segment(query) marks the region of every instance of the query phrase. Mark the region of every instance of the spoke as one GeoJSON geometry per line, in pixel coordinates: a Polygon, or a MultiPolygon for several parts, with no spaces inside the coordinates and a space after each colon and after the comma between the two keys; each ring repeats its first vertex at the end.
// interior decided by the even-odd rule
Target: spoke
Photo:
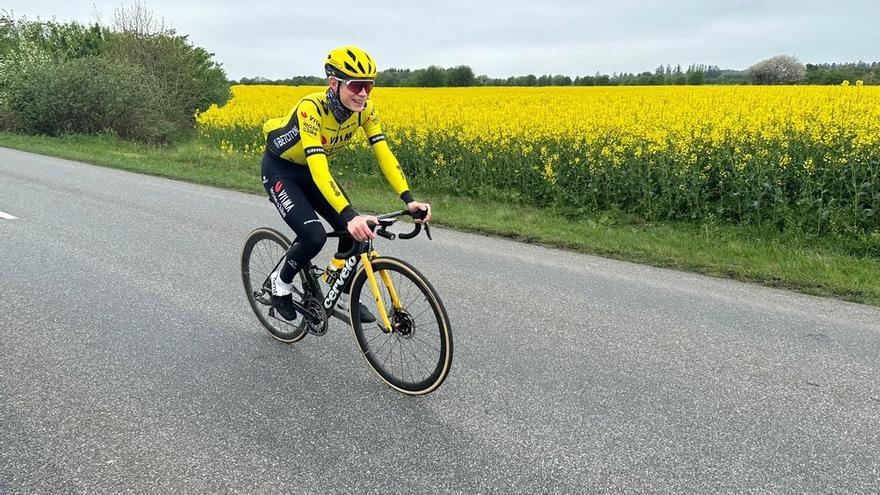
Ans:
{"type": "Polygon", "coordinates": [[[379,355],[378,354],[387,344],[393,334],[387,334],[387,337],[380,347],[374,351],[373,350],[369,351],[375,355],[379,355]]]}
{"type": "Polygon", "coordinates": [[[436,318],[429,321],[423,322],[417,322],[417,328],[425,328],[423,327],[434,328],[435,326],[439,329],[439,323],[437,319],[436,318]]]}
{"type": "MultiPolygon", "coordinates": [[[[415,300],[416,299],[411,299],[410,296],[411,292],[414,287],[418,289],[413,281],[412,281],[407,278],[406,280],[410,283],[409,284],[406,297],[406,303],[403,307],[409,308],[413,300],[415,300]]],[[[419,290],[416,294],[415,298],[417,298],[420,293],[420,291],[419,290]]]]}
{"type": "MultiPolygon", "coordinates": [[[[394,347],[396,344],[397,339],[395,338],[389,351],[389,358],[393,353],[394,347]]],[[[381,364],[383,368],[385,363],[388,359],[387,357],[381,364]]],[[[392,366],[393,364],[393,359],[392,361],[392,366]]]]}
{"type": "Polygon", "coordinates": [[[268,266],[272,261],[272,256],[271,247],[268,242],[261,242],[260,247],[259,260],[262,266],[264,272],[271,267],[268,266]]]}
{"type": "Polygon", "coordinates": [[[413,322],[428,311],[433,309],[433,308],[429,303],[428,305],[422,312],[417,315],[413,317],[412,316],[413,322]]]}
{"type": "MultiPolygon", "coordinates": [[[[376,335],[371,339],[370,338],[367,342],[367,346],[369,347],[372,342],[381,337],[390,335],[377,329],[376,335]]],[[[363,324],[362,327],[363,329],[363,324]]]]}
{"type": "Polygon", "coordinates": [[[403,343],[401,342],[398,350],[400,358],[401,368],[401,375],[399,378],[403,380],[406,378],[402,376],[404,372],[409,372],[410,377],[412,380],[412,373],[408,365],[407,361],[406,356],[403,352],[403,343]]]}
{"type": "MultiPolygon", "coordinates": [[[[417,373],[421,373],[423,365],[420,359],[411,348],[412,347],[405,342],[401,342],[401,349],[402,349],[409,353],[416,365],[415,367],[417,373]]],[[[416,380],[416,375],[410,375],[413,376],[413,384],[416,380]]],[[[431,371],[429,367],[427,367],[428,373],[427,375],[429,376],[431,371]]]]}
{"type": "Polygon", "coordinates": [[[431,301],[427,297],[420,289],[414,298],[412,303],[408,303],[407,308],[414,308],[409,312],[414,314],[418,307],[424,305],[426,308],[417,316],[421,316],[426,311],[432,309],[431,301]],[[418,297],[421,296],[421,299],[418,297]]]}
{"type": "Polygon", "coordinates": [[[429,342],[422,340],[417,336],[413,336],[412,339],[438,352],[438,353],[441,352],[441,348],[439,346],[439,343],[437,344],[429,342]],[[439,347],[434,346],[436,345],[439,347]]]}
{"type": "Polygon", "coordinates": [[[261,268],[265,268],[266,263],[265,258],[266,260],[266,251],[267,249],[264,242],[260,241],[255,246],[252,252],[254,253],[257,262],[260,264],[261,268]]]}
{"type": "MultiPolygon", "coordinates": [[[[413,358],[418,364],[421,364],[421,360],[419,358],[415,353],[409,346],[406,347],[407,350],[413,358]]],[[[427,377],[428,375],[429,377],[433,370],[430,369],[430,366],[425,366],[425,368],[424,368],[427,372],[427,377]]],[[[429,360],[431,356],[429,355],[429,360]]]]}

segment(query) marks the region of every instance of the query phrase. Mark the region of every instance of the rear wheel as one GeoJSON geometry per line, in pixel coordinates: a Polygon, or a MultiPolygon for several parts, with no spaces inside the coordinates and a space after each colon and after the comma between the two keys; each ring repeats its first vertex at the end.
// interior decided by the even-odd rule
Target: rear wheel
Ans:
{"type": "Polygon", "coordinates": [[[449,321],[444,307],[435,290],[417,270],[405,262],[394,258],[382,257],[371,261],[382,301],[393,330],[386,329],[376,300],[369,284],[365,268],[361,267],[353,281],[351,290],[352,312],[357,315],[355,302],[360,301],[378,320],[372,323],[361,323],[359,318],[352,318],[352,327],[358,343],[369,364],[388,385],[403,393],[411,395],[423,395],[436,390],[448,376],[452,358],[453,344],[449,321]],[[386,273],[401,304],[401,308],[394,309],[390,292],[383,281],[381,272],[386,273]]]}
{"type": "MultiPolygon", "coordinates": [[[[269,275],[277,268],[290,245],[290,241],[282,234],[274,229],[258,228],[250,233],[243,248],[241,259],[241,271],[244,288],[250,305],[263,327],[275,338],[283,342],[291,343],[299,341],[307,335],[308,331],[305,319],[301,314],[293,322],[283,319],[272,307],[269,275]]],[[[306,279],[305,270],[301,270],[294,282],[294,298],[302,301],[306,279]]]]}

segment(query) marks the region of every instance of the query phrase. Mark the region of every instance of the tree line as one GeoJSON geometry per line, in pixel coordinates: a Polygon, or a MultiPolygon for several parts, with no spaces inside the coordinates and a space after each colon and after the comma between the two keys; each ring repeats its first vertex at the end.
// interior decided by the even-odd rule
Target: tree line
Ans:
{"type": "MultiPolygon", "coordinates": [[[[391,68],[377,73],[376,84],[385,87],[454,87],[477,86],[599,86],[650,85],[733,85],[756,84],[804,84],[825,85],[840,84],[845,80],[853,84],[861,80],[865,85],[880,84],[880,62],[874,62],[802,64],[794,57],[783,55],[761,61],[745,70],[721,69],[718,65],[692,64],[685,69],[680,65],[660,65],[655,70],[638,73],[627,72],[570,77],[566,75],[537,75],[513,76],[506,78],[494,78],[484,75],[475,75],[471,67],[464,65],[446,68],[435,65],[415,70],[391,68]]],[[[231,84],[326,85],[326,78],[311,76],[298,76],[292,78],[272,80],[260,77],[252,78],[245,77],[231,84]]]]}

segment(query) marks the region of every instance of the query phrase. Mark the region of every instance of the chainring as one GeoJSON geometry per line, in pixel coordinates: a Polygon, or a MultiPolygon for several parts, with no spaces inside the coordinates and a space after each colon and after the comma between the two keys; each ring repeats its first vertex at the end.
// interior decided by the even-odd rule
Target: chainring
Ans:
{"type": "Polygon", "coordinates": [[[329,324],[327,313],[325,312],[321,298],[309,297],[302,304],[308,309],[308,313],[304,317],[309,333],[319,336],[323,335],[327,332],[329,324]]]}

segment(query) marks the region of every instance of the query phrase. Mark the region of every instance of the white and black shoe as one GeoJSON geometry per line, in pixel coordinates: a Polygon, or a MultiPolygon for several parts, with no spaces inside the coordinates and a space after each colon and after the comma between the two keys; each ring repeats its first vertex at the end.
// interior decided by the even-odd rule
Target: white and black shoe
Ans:
{"type": "MultiPolygon", "coordinates": [[[[370,312],[364,304],[359,302],[358,307],[359,318],[361,323],[372,323],[376,321],[376,317],[370,312]]],[[[336,306],[342,311],[347,313],[349,309],[348,299],[348,295],[343,293],[337,302],[336,306]]]]}
{"type": "Polygon", "coordinates": [[[280,280],[278,272],[274,272],[270,277],[271,285],[271,291],[272,305],[281,317],[289,321],[293,321],[297,318],[297,313],[292,300],[292,284],[286,284],[280,280]]]}

